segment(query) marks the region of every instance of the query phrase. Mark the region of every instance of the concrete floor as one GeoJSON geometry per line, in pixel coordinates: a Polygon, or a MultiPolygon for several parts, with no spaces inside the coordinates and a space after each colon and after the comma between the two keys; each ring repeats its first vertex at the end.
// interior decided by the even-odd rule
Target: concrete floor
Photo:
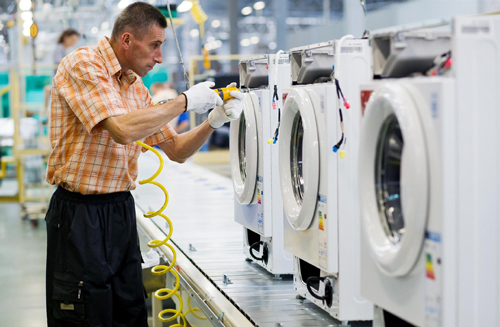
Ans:
{"type": "Polygon", "coordinates": [[[20,206],[16,203],[0,204],[0,327],[23,326],[38,327],[46,326],[45,299],[45,274],[46,242],[46,229],[44,221],[40,219],[37,228],[28,220],[20,220],[20,206]]]}
{"type": "Polygon", "coordinates": [[[214,172],[226,177],[231,177],[231,167],[229,163],[219,164],[212,164],[205,163],[201,164],[198,164],[214,172]]]}

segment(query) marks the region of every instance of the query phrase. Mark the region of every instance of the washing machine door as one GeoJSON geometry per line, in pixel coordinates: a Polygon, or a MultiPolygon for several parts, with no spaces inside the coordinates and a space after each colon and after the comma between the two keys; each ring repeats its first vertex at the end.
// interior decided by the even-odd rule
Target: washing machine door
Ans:
{"type": "Polygon", "coordinates": [[[313,221],[316,206],[319,184],[319,174],[320,164],[318,130],[314,107],[311,99],[305,89],[293,89],[288,95],[285,103],[281,120],[279,152],[280,180],[284,210],[290,225],[296,230],[307,230],[313,221]]]}
{"type": "Polygon", "coordinates": [[[258,159],[258,147],[259,145],[257,119],[256,121],[257,108],[259,101],[255,94],[252,92],[245,94],[244,102],[244,109],[239,119],[231,122],[230,127],[230,153],[231,171],[236,198],[242,204],[251,204],[253,200],[257,183],[258,159]]]}
{"type": "Polygon", "coordinates": [[[409,274],[419,258],[423,243],[429,203],[429,179],[427,153],[424,132],[417,107],[419,95],[400,84],[388,83],[375,90],[367,105],[362,124],[359,161],[360,185],[360,198],[362,210],[362,229],[369,242],[373,258],[381,271],[390,276],[400,277],[409,274]]]}

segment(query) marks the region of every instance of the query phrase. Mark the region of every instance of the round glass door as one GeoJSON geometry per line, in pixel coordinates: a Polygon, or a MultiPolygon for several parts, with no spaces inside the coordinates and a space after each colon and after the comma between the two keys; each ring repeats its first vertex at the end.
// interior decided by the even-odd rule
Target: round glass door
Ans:
{"type": "Polygon", "coordinates": [[[291,227],[296,230],[305,230],[309,228],[314,218],[319,186],[319,168],[320,163],[319,152],[318,127],[316,122],[315,105],[320,106],[310,96],[305,88],[296,88],[289,93],[284,105],[281,122],[279,151],[280,179],[284,212],[291,227]]]}
{"type": "Polygon", "coordinates": [[[291,140],[290,151],[290,162],[292,181],[292,186],[294,194],[296,200],[298,205],[301,206],[303,201],[304,193],[303,161],[302,158],[303,142],[304,132],[300,112],[297,112],[294,119],[292,126],[291,140]]]}
{"type": "Polygon", "coordinates": [[[244,107],[243,111],[239,119],[232,121],[230,125],[230,153],[231,173],[233,181],[233,186],[237,200],[242,204],[252,204],[255,200],[255,194],[257,181],[258,161],[259,163],[258,151],[259,141],[256,114],[259,103],[257,96],[253,93],[246,93],[243,101],[244,107]]]}
{"type": "Polygon", "coordinates": [[[403,235],[405,226],[404,221],[401,203],[401,181],[400,177],[401,171],[401,161],[404,143],[401,132],[400,126],[395,115],[391,114],[386,120],[381,128],[377,144],[375,164],[375,184],[378,208],[382,225],[387,236],[393,243],[398,243],[403,235]]]}
{"type": "Polygon", "coordinates": [[[245,182],[247,174],[246,163],[246,122],[245,115],[243,112],[240,117],[239,127],[238,144],[238,151],[239,169],[242,181],[245,182]]]}
{"type": "MultiPolygon", "coordinates": [[[[372,256],[379,269],[388,276],[400,277],[409,274],[417,262],[423,245],[428,213],[429,180],[426,142],[418,108],[427,105],[421,102],[422,96],[417,89],[403,83],[379,82],[367,105],[361,125],[359,160],[359,188],[362,217],[361,224],[362,231],[369,244],[372,256]]],[[[431,110],[425,107],[420,110],[431,110]]]]}

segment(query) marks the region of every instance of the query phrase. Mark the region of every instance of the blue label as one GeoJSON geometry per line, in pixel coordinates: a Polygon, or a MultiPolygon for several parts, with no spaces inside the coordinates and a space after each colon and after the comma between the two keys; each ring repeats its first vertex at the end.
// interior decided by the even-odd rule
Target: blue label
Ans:
{"type": "Polygon", "coordinates": [[[390,195],[387,199],[388,201],[392,201],[398,199],[399,199],[399,194],[394,194],[390,195]]]}
{"type": "Polygon", "coordinates": [[[429,231],[426,231],[425,236],[427,237],[425,238],[435,242],[440,243],[441,243],[441,233],[429,231]]]}
{"type": "Polygon", "coordinates": [[[257,177],[257,181],[262,183],[263,181],[263,177],[259,175],[257,177]]]}
{"type": "Polygon", "coordinates": [[[438,116],[438,97],[437,93],[433,93],[431,96],[431,106],[432,114],[433,118],[437,118],[438,116]]]}
{"type": "Polygon", "coordinates": [[[318,201],[324,203],[326,203],[327,199],[328,198],[324,195],[319,194],[318,197],[318,201]]]}

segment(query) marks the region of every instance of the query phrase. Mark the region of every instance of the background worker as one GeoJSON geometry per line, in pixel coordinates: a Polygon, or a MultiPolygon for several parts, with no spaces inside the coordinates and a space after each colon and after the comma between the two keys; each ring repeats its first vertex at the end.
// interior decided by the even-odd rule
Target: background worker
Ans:
{"type": "Polygon", "coordinates": [[[63,58],[53,82],[50,121],[50,136],[52,148],[47,169],[47,182],[59,185],[53,196],[46,216],[47,228],[47,271],[46,286],[48,326],[128,326],[147,327],[147,319],[134,202],[129,190],[135,189],[138,172],[136,163],[142,148],[133,141],[141,140],[150,145],[158,145],[172,161],[183,162],[200,148],[214,130],[241,114],[243,94],[232,91],[233,98],[224,103],[210,87],[214,84],[207,81],[194,86],[168,103],[154,106],[150,95],[141,80],[155,65],[163,62],[161,47],[165,40],[166,19],[158,9],[144,2],[136,2],[123,10],[115,21],[111,38],[102,38],[97,46],[80,48],[63,58]],[[203,113],[214,107],[207,120],[191,131],[178,135],[167,123],[185,111],[203,113]]]}
{"type": "Polygon", "coordinates": [[[53,56],[54,65],[58,65],[62,60],[68,53],[68,50],[75,46],[81,35],[74,29],[69,28],[64,30],[58,38],[56,47],[53,56]]]}
{"type": "MultiPolygon", "coordinates": [[[[68,53],[69,50],[75,46],[80,37],[80,35],[75,29],[69,28],[63,31],[58,38],[56,47],[53,54],[53,63],[56,68],[54,71],[54,75],[57,71],[57,67],[62,60],[68,53]]],[[[45,106],[47,109],[50,99],[51,86],[47,84],[44,88],[45,106]]]]}
{"type": "Polygon", "coordinates": [[[168,100],[173,99],[178,96],[178,92],[175,89],[171,88],[170,84],[165,82],[153,82],[150,87],[150,91],[152,96],[152,100],[155,104],[162,100],[168,100]]]}

